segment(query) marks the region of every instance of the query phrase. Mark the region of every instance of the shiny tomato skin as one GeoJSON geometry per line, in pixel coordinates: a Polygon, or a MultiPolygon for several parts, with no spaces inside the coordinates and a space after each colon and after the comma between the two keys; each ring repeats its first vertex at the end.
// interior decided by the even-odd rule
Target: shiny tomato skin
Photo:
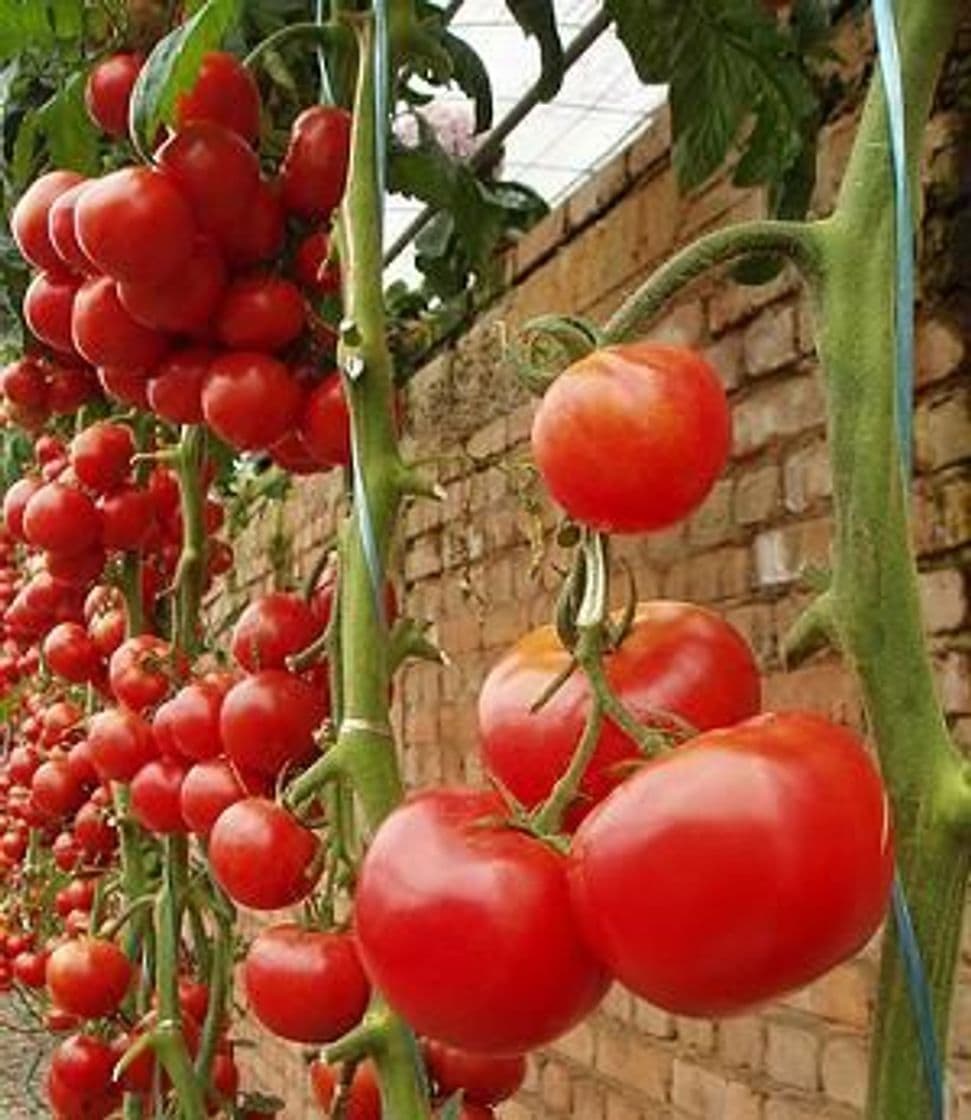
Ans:
{"type": "Polygon", "coordinates": [[[338,206],[344,191],[348,168],[351,122],[351,116],[343,109],[325,106],[312,106],[301,113],[293,123],[288,148],[281,168],[282,200],[287,209],[306,218],[318,219],[326,217],[338,206]]]}
{"type": "Polygon", "coordinates": [[[234,447],[244,450],[262,449],[276,442],[295,424],[302,402],[302,392],[286,365],[267,354],[255,351],[229,351],[217,357],[210,366],[202,389],[202,407],[207,422],[214,431],[234,447]]]}
{"type": "Polygon", "coordinates": [[[84,803],[85,795],[83,787],[77,782],[66,761],[52,758],[40,765],[31,780],[31,794],[34,804],[40,813],[52,820],[58,820],[76,811],[84,803]]]}
{"type": "Polygon", "coordinates": [[[59,273],[41,272],[33,278],[24,297],[24,317],[32,333],[53,349],[62,353],[73,354],[72,321],[74,303],[79,285],[76,279],[63,272],[59,273]]]}
{"type": "Polygon", "coordinates": [[[220,714],[225,696],[230,686],[229,681],[219,685],[203,680],[185,686],[158,708],[153,720],[153,731],[161,750],[167,754],[174,754],[190,761],[199,761],[217,757],[223,750],[220,734],[220,714]]]}
{"type": "Polygon", "coordinates": [[[288,658],[310,646],[322,633],[323,627],[306,601],[298,595],[292,593],[274,592],[260,596],[249,604],[239,617],[233,629],[230,644],[231,651],[236,662],[251,673],[262,669],[284,669],[288,658]]]}
{"type": "Polygon", "coordinates": [[[259,162],[252,148],[239,134],[212,121],[194,121],[170,136],[156,152],[156,162],[179,187],[190,202],[199,227],[207,233],[216,234],[246,220],[251,202],[260,182],[259,162]]]}
{"type": "Polygon", "coordinates": [[[354,923],[361,959],[373,984],[418,1032],[460,1048],[486,1054],[516,1054],[550,1042],[594,1010],[610,984],[608,974],[583,945],[570,914],[565,860],[543,842],[503,825],[503,803],[495,794],[443,787],[418,793],[393,812],[380,827],[362,863],[354,904],[354,923]]]}
{"type": "Polygon", "coordinates": [[[448,1097],[461,1090],[465,1102],[488,1106],[497,1104],[515,1094],[522,1085],[526,1074],[526,1059],[523,1055],[501,1056],[476,1054],[454,1048],[432,1040],[426,1040],[423,1049],[428,1070],[441,1096],[448,1097]]]}
{"type": "Polygon", "coordinates": [[[625,986],[654,1004],[679,1014],[709,1016],[732,1014],[802,986],[858,951],[876,930],[886,911],[893,872],[893,847],[887,796],[863,742],[852,732],[813,713],[773,713],[706,734],[643,767],[589,815],[572,843],[570,879],[572,905],[591,949],[625,986]]]}
{"type": "Polygon", "coordinates": [[[83,176],[73,171],[55,170],[42,175],[31,184],[18,201],[11,214],[10,227],[16,244],[24,258],[37,269],[57,271],[62,265],[61,259],[51,242],[48,228],[49,212],[56,199],[73,187],[84,181],[83,176]]]}
{"type": "Polygon", "coordinates": [[[80,276],[90,275],[95,271],[95,267],[82,249],[77,239],[75,225],[75,210],[80,195],[88,185],[89,180],[82,180],[57,197],[51,205],[48,215],[48,235],[53,248],[63,266],[80,276]]]}
{"type": "Polygon", "coordinates": [[[211,51],[204,55],[196,81],[188,92],[179,95],[176,100],[176,123],[180,129],[196,121],[211,121],[235,132],[251,143],[258,139],[260,128],[260,96],[255,80],[249,71],[237,58],[227,52],[211,51]]]}
{"type": "Polygon", "coordinates": [[[262,179],[253,197],[246,222],[232,229],[220,230],[218,237],[219,245],[227,260],[234,268],[243,268],[268,261],[277,256],[283,247],[285,236],[284,212],[274,185],[262,179]]]}
{"type": "Polygon", "coordinates": [[[90,118],[103,132],[113,137],[127,136],[129,107],[133,88],[144,63],[143,55],[135,53],[118,53],[105,58],[94,66],[88,76],[85,89],[85,105],[90,118]]]}
{"type": "Polygon", "coordinates": [[[33,476],[24,476],[13,483],[6,492],[3,499],[3,520],[7,533],[16,540],[25,541],[23,522],[26,508],[30,500],[44,484],[37,478],[33,476]]]}
{"type": "Polygon", "coordinates": [[[48,954],[44,951],[33,952],[27,949],[15,955],[12,964],[14,977],[20,984],[32,989],[39,989],[44,987],[46,983],[46,963],[48,954]]]}
{"type": "Polygon", "coordinates": [[[84,626],[75,622],[65,622],[57,625],[46,635],[43,645],[44,657],[51,670],[68,681],[79,684],[95,681],[102,673],[102,658],[84,626]]]}
{"type": "Polygon", "coordinates": [[[311,761],[317,754],[314,733],[327,714],[327,705],[320,692],[296,675],[285,671],[270,669],[246,676],[227,693],[221,709],[219,729],[225,752],[235,765],[245,770],[275,776],[285,768],[311,761]]]}
{"type": "Polygon", "coordinates": [[[200,836],[208,836],[219,817],[229,806],[252,795],[267,796],[272,790],[272,784],[264,775],[244,774],[235,768],[224,758],[215,758],[196,763],[188,771],[180,791],[180,803],[182,815],[190,831],[200,836]]]}
{"type": "Polygon", "coordinates": [[[62,1009],[83,1018],[98,1018],[112,1014],[118,1009],[128,990],[133,976],[132,966],[123,952],[112,942],[92,937],[82,937],[65,943],[55,948],[48,959],[46,975],[48,988],[53,1001],[62,1009]]]}
{"type": "Polygon", "coordinates": [[[147,387],[148,402],[152,411],[163,419],[175,424],[196,424],[204,421],[201,397],[203,384],[215,353],[203,346],[172,351],[157,368],[147,387]]]}
{"type": "Polygon", "coordinates": [[[554,500],[575,520],[603,532],[639,533],[662,529],[687,517],[706,497],[727,461],[731,440],[731,420],[725,392],[714,370],[701,355],[688,349],[647,342],[607,347],[580,360],[559,376],[544,396],[535,416],[532,431],[532,450],[541,475],[554,500]]]}
{"type": "Polygon", "coordinates": [[[89,726],[88,740],[92,763],[101,780],[129,782],[143,766],[157,757],[157,751],[152,735],[150,725],[137,713],[124,707],[106,709],[92,717],[89,726]]]}
{"type": "Polygon", "coordinates": [[[261,1024],[277,1036],[294,1042],[320,1044],[334,1041],[360,1022],[367,1008],[370,996],[370,986],[361,966],[352,935],[305,929],[287,922],[261,930],[249,947],[243,966],[243,980],[249,1008],[261,1024]],[[307,998],[307,992],[314,992],[313,1001],[307,998]]]}
{"type": "Polygon", "coordinates": [[[174,183],[160,172],[143,167],[128,167],[110,173],[90,183],[76,203],[75,228],[81,249],[100,270],[116,281],[136,283],[159,282],[174,274],[190,257],[196,237],[196,227],[190,205],[174,183]]]}
{"type": "MultiPolygon", "coordinates": [[[[134,551],[143,547],[155,528],[154,515],[155,508],[151,496],[144,490],[133,486],[121,488],[101,499],[98,504],[102,517],[103,532],[102,537],[105,548],[109,550],[134,551]]],[[[113,652],[116,645],[108,652],[113,652]]]]}
{"type": "Polygon", "coordinates": [[[305,311],[303,298],[295,285],[285,278],[272,276],[241,277],[231,283],[225,294],[216,319],[216,328],[220,340],[228,349],[274,352],[284,348],[299,336],[305,324],[305,311]]]}
{"type": "Polygon", "coordinates": [[[165,699],[171,690],[173,683],[185,675],[185,659],[174,655],[169,642],[152,635],[140,635],[128,639],[115,651],[109,662],[109,680],[112,691],[118,701],[137,712],[141,712],[165,699]]]}
{"type": "MultiPolygon", "coordinates": [[[[616,694],[640,723],[671,727],[668,712],[701,731],[732,724],[755,715],[760,709],[760,677],[754,657],[743,637],[716,613],[692,604],[664,601],[639,603],[631,631],[619,649],[603,658],[607,678],[616,694]]],[[[551,625],[529,632],[491,669],[479,697],[480,748],[487,770],[527,807],[540,805],[569,764],[589,712],[590,692],[585,676],[578,671],[534,714],[529,709],[570,662],[551,625]]],[[[636,744],[613,723],[606,721],[580,788],[581,798],[574,807],[576,815],[603,799],[641,757],[636,744]]]]}
{"type": "Polygon", "coordinates": [[[144,828],[156,834],[164,835],[179,834],[187,831],[186,823],[181,813],[180,792],[187,770],[186,764],[173,758],[159,758],[144,765],[133,778],[130,785],[132,815],[144,828]]]}
{"type": "Polygon", "coordinates": [[[23,529],[28,542],[45,550],[70,556],[84,552],[99,543],[101,531],[100,517],[94,504],[89,497],[79,490],[55,481],[41,486],[28,501],[23,517],[23,529]]]}
{"type": "Polygon", "coordinates": [[[339,266],[332,258],[331,236],[324,230],[318,230],[304,237],[297,248],[294,258],[294,274],[302,285],[318,295],[338,294],[341,287],[341,276],[339,266]]]}
{"type": "Polygon", "coordinates": [[[53,1069],[64,1087],[81,1098],[99,1097],[110,1087],[112,1079],[113,1055],[109,1047],[99,1039],[88,1035],[76,1034],[62,1041],[55,1050],[51,1059],[53,1069]]]}
{"type": "Polygon", "coordinates": [[[300,421],[299,431],[306,446],[312,455],[324,466],[344,466],[351,462],[351,435],[350,416],[340,375],[336,374],[325,379],[307,395],[300,421]]]}
{"type": "Polygon", "coordinates": [[[136,448],[133,430],[125,424],[101,421],[90,425],[75,436],[70,445],[70,462],[76,476],[84,486],[98,494],[107,494],[121,486],[128,478],[136,448]]]}
{"type": "Polygon", "coordinates": [[[296,904],[309,894],[319,877],[319,843],[314,833],[300,825],[287,811],[268,799],[251,797],[234,803],[219,816],[210,834],[209,855],[215,877],[234,901],[255,910],[275,910],[296,904]]]}
{"type": "MultiPolygon", "coordinates": [[[[370,1060],[365,1060],[356,1067],[351,1084],[344,1120],[382,1120],[382,1111],[380,1091],[374,1066],[370,1060]]],[[[310,1079],[314,1097],[320,1108],[329,1114],[338,1081],[337,1070],[321,1061],[314,1061],[310,1067],[310,1079]]]]}
{"type": "Polygon", "coordinates": [[[74,346],[81,355],[95,366],[122,369],[152,369],[164,354],[168,346],[168,339],[164,333],[138,323],[126,310],[119,299],[117,286],[111,278],[104,276],[86,281],[79,289],[74,299],[72,317],[72,338],[74,346]]]}
{"type": "Polygon", "coordinates": [[[158,282],[140,283],[121,283],[116,287],[119,301],[128,314],[140,325],[156,330],[198,336],[207,333],[212,318],[222,299],[226,284],[226,268],[220,255],[210,243],[199,240],[192,255],[176,273],[158,282]]]}

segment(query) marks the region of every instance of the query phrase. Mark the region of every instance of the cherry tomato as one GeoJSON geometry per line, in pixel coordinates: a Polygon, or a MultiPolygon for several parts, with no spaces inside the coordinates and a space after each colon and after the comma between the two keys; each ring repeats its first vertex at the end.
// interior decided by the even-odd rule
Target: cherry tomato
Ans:
{"type": "Polygon", "coordinates": [[[140,325],[158,330],[199,336],[206,333],[223,296],[226,283],[226,270],[222,258],[210,243],[199,240],[192,255],[176,273],[158,282],[124,283],[118,285],[118,297],[126,312],[140,325]]]}
{"type": "Polygon", "coordinates": [[[340,376],[336,374],[325,379],[307,395],[300,421],[299,431],[310,453],[322,464],[328,466],[348,465],[351,458],[351,435],[350,416],[340,376]]]}
{"type": "Polygon", "coordinates": [[[43,651],[46,662],[53,672],[73,683],[93,682],[100,676],[102,669],[101,655],[82,624],[71,622],[66,622],[58,625],[49,632],[43,643],[43,651]]]}
{"type": "Polygon", "coordinates": [[[276,351],[285,347],[299,336],[303,329],[305,321],[304,301],[297,287],[286,279],[272,276],[257,276],[235,280],[226,291],[216,321],[216,328],[220,339],[229,349],[242,350],[276,351]]]}
{"type": "Polygon", "coordinates": [[[44,987],[46,983],[46,965],[48,954],[43,951],[35,952],[26,950],[14,956],[12,964],[13,974],[18,982],[26,987],[33,989],[39,989],[44,987]]]}
{"type": "Polygon", "coordinates": [[[323,633],[323,626],[307,603],[298,594],[275,592],[261,596],[250,603],[239,617],[233,629],[230,646],[234,658],[244,669],[254,672],[264,669],[284,669],[288,658],[310,646],[323,633]]]}
{"type": "Polygon", "coordinates": [[[76,279],[63,272],[43,272],[36,275],[31,282],[24,297],[23,312],[28,326],[34,335],[53,349],[68,354],[74,354],[74,346],[72,338],[72,317],[74,304],[79,285],[76,279]]]}
{"type": "Polygon", "coordinates": [[[226,755],[240,768],[275,776],[287,767],[298,766],[313,759],[317,752],[314,733],[327,714],[327,705],[319,691],[296,675],[282,670],[264,670],[244,678],[227,693],[221,709],[219,729],[226,755]]]}
{"type": "Polygon", "coordinates": [[[2,371],[2,391],[9,401],[27,408],[42,408],[46,406],[48,394],[44,368],[35,360],[28,356],[8,364],[2,371]]]}
{"type": "Polygon", "coordinates": [[[112,1014],[118,1009],[128,990],[133,975],[132,966],[123,952],[112,942],[91,937],[84,937],[61,944],[51,953],[47,965],[47,985],[53,1000],[60,1008],[83,1018],[98,1018],[112,1014]]]}
{"type": "Polygon", "coordinates": [[[354,904],[354,924],[362,961],[372,982],[417,1031],[463,1049],[488,1054],[516,1054],[552,1041],[593,1010],[609,986],[609,976],[582,943],[570,913],[565,860],[546,844],[502,823],[503,803],[495,794],[443,787],[418,793],[393,812],[380,827],[362,863],[354,904]]]}
{"type": "MultiPolygon", "coordinates": [[[[150,494],[145,490],[130,486],[121,488],[100,500],[98,506],[102,516],[102,537],[105,548],[112,550],[134,551],[143,547],[155,529],[155,506],[150,494]]],[[[111,654],[117,646],[116,642],[107,653],[111,654]]]]}
{"type": "Polygon", "coordinates": [[[553,498],[576,520],[599,530],[614,533],[638,533],[661,529],[682,520],[702,503],[726,463],[731,441],[731,424],[727,398],[716,373],[701,355],[687,349],[651,343],[612,346],[586,356],[560,375],[544,396],[533,422],[532,447],[537,466],[553,498]]]}
{"type": "Polygon", "coordinates": [[[217,683],[202,681],[187,685],[159,707],[153,721],[153,731],[160,749],[166,754],[180,756],[191,761],[199,761],[213,758],[222,753],[222,742],[220,736],[220,714],[225,696],[232,684],[231,678],[217,683]]]}
{"type": "MultiPolygon", "coordinates": [[[[370,1060],[365,1060],[355,1068],[344,1116],[346,1120],[382,1120],[382,1112],[380,1092],[374,1067],[370,1060]]],[[[319,1060],[310,1065],[310,1077],[313,1094],[320,1108],[329,1113],[338,1082],[338,1072],[319,1060]]]]}
{"type": "Polygon", "coordinates": [[[185,833],[187,828],[180,809],[180,791],[187,769],[185,764],[173,758],[161,758],[152,761],[143,766],[131,780],[131,811],[136,820],[145,828],[157,834],[185,833]]]}
{"type": "Polygon", "coordinates": [[[853,733],[817,715],[793,712],[767,715],[706,734],[644,766],[589,815],[572,842],[570,882],[573,907],[591,949],[626,987],[657,1005],[680,1014],[711,1016],[732,1014],[806,984],[859,950],[876,930],[885,913],[894,870],[888,799],[864,745],[853,733]]]}
{"type": "Polygon", "coordinates": [[[259,137],[260,123],[260,100],[258,87],[249,70],[234,56],[225,52],[211,51],[204,55],[197,79],[189,91],[179,95],[176,101],[176,122],[180,129],[195,121],[212,121],[237,133],[251,143],[259,137]]]}
{"type": "Polygon", "coordinates": [[[173,351],[157,368],[154,375],[148,384],[147,395],[151,410],[163,419],[176,424],[197,424],[204,420],[201,398],[203,383],[215,353],[202,346],[173,351]]]}
{"type": "MultiPolygon", "coordinates": [[[[760,674],[750,649],[734,628],[714,613],[702,607],[674,602],[657,601],[639,604],[630,632],[618,650],[603,658],[607,679],[615,694],[641,724],[671,728],[680,719],[699,731],[729,725],[756,714],[760,704],[760,674]]],[[[520,802],[531,808],[545,800],[571,761],[589,712],[590,692],[585,675],[578,669],[536,713],[531,707],[569,665],[570,657],[549,625],[526,634],[487,675],[479,700],[480,747],[486,767],[520,802]]],[[[607,719],[581,784],[579,799],[570,818],[572,823],[623,779],[641,755],[634,741],[607,719]]]]}
{"type": "Polygon", "coordinates": [[[125,309],[119,299],[117,286],[108,276],[87,280],[79,289],[74,299],[72,319],[72,336],[75,347],[84,358],[96,366],[151,370],[166,351],[169,342],[163,333],[138,323],[125,309]]]}
{"type": "Polygon", "coordinates": [[[124,707],[107,709],[94,715],[90,720],[88,738],[92,764],[102,780],[129,782],[141,768],[157,756],[157,752],[149,725],[139,714],[124,707]]]}
{"type": "Polygon", "coordinates": [[[205,419],[214,431],[232,445],[242,450],[263,448],[275,442],[293,426],[299,414],[302,401],[301,390],[285,365],[268,355],[253,351],[230,351],[216,358],[211,365],[203,386],[202,403],[205,419]]]}
{"type": "Polygon", "coordinates": [[[118,170],[90,183],[76,203],[75,226],[81,249],[101,271],[114,280],[135,283],[159,282],[170,276],[190,258],[197,231],[190,206],[175,184],[161,172],[142,167],[131,167],[118,170]]]}
{"type": "Polygon", "coordinates": [[[352,935],[322,932],[287,923],[263,929],[250,944],[243,967],[243,980],[250,1009],[261,1024],[277,1036],[296,1042],[320,1044],[336,1040],[358,1023],[366,1011],[370,996],[370,987],[362,969],[352,935]],[[307,999],[307,991],[314,991],[313,1001],[307,999]]]}
{"type": "Polygon", "coordinates": [[[464,1102],[483,1105],[494,1105],[514,1095],[522,1085],[526,1072],[526,1059],[523,1055],[503,1056],[476,1054],[450,1047],[429,1039],[424,1045],[424,1053],[428,1070],[441,1096],[447,1097],[462,1090],[464,1102]]]}
{"type": "Polygon", "coordinates": [[[300,825],[285,809],[264,798],[246,798],[230,806],[217,819],[210,834],[209,855],[214,874],[227,893],[238,903],[255,910],[273,910],[296,904],[310,893],[320,875],[319,844],[314,833],[300,825]]]}
{"type": "Polygon", "coordinates": [[[251,795],[268,795],[272,789],[272,784],[266,776],[249,773],[244,775],[222,757],[198,762],[189,769],[181,788],[180,801],[182,815],[190,831],[203,837],[208,836],[222,812],[231,805],[251,795]]]}
{"type": "Polygon", "coordinates": [[[40,487],[29,500],[23,514],[23,531],[28,541],[35,546],[52,552],[71,555],[83,552],[99,543],[101,530],[100,517],[94,504],[89,497],[79,490],[56,482],[50,482],[40,487]]]}
{"type": "Polygon", "coordinates": [[[126,640],[113,654],[109,663],[109,680],[112,691],[118,701],[137,712],[141,712],[165,699],[174,683],[185,675],[185,660],[174,652],[169,643],[153,635],[141,635],[126,640]]]}
{"type": "Polygon", "coordinates": [[[344,191],[348,169],[351,123],[350,115],[342,109],[324,106],[313,106],[303,111],[294,121],[286,154],[281,169],[282,196],[285,208],[303,217],[317,219],[326,217],[338,206],[344,191]]]}
{"type": "Polygon", "coordinates": [[[15,242],[24,258],[37,269],[57,271],[63,267],[62,260],[51,243],[48,228],[49,212],[56,199],[71,188],[85,181],[82,176],[73,171],[55,170],[42,175],[31,184],[18,201],[11,215],[10,226],[15,242]]]}
{"type": "Polygon", "coordinates": [[[95,65],[89,73],[85,89],[85,104],[92,121],[103,131],[114,138],[127,136],[129,107],[133,88],[144,63],[143,55],[133,53],[119,53],[107,57],[95,65]]]}
{"type": "Polygon", "coordinates": [[[98,494],[106,494],[117,489],[128,477],[135,449],[134,435],[130,427],[124,424],[102,421],[90,425],[74,437],[70,447],[70,462],[76,476],[83,485],[98,494]]]}

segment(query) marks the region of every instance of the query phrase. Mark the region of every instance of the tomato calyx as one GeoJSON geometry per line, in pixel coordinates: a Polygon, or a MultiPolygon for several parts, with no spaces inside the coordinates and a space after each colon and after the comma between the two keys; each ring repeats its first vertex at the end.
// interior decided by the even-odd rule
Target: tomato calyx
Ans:
{"type": "Polygon", "coordinates": [[[604,344],[604,337],[599,327],[579,316],[565,315],[547,315],[536,318],[525,325],[516,344],[507,348],[507,358],[511,363],[517,377],[532,394],[541,397],[560,374],[571,365],[586,357],[604,344]]]}

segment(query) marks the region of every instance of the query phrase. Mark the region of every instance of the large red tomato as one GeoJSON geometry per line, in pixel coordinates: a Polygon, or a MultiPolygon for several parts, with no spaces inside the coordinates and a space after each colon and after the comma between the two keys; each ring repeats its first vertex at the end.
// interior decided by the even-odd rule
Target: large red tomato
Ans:
{"type": "Polygon", "coordinates": [[[731,425],[726,395],[715,371],[698,352],[650,342],[609,347],[592,353],[566,370],[550,387],[537,410],[532,431],[532,448],[539,470],[554,499],[576,520],[608,533],[637,533],[661,529],[687,517],[704,500],[725,464],[730,449],[731,425]]]}
{"type": "Polygon", "coordinates": [[[278,440],[295,424],[302,402],[302,392],[286,365],[266,354],[254,351],[232,351],[223,354],[211,363],[203,385],[202,406],[206,420],[215,432],[235,447],[245,450],[265,448],[278,440]]]}
{"type": "Polygon", "coordinates": [[[39,488],[29,500],[23,513],[23,531],[29,543],[51,552],[74,555],[84,552],[98,543],[101,529],[99,513],[91,499],[79,490],[54,481],[39,488]]]}
{"type": "Polygon", "coordinates": [[[67,942],[54,949],[48,960],[46,973],[48,989],[54,1002],[62,1009],[84,1018],[99,1018],[113,1013],[118,1009],[128,990],[133,975],[132,966],[123,952],[113,942],[87,937],[67,942]]]}
{"type": "Polygon", "coordinates": [[[313,759],[317,752],[313,734],[327,714],[327,704],[319,691],[296,675],[282,670],[264,670],[245,677],[228,692],[222,705],[219,727],[223,745],[229,758],[240,768],[270,775],[278,774],[286,767],[299,765],[313,759]]]}
{"type": "MultiPolygon", "coordinates": [[[[759,669],[746,642],[731,625],[707,609],[684,603],[657,601],[640,604],[631,630],[619,650],[605,657],[604,664],[610,686],[636,719],[645,725],[670,726],[669,712],[700,731],[732,724],[758,713],[760,702],[759,669]]],[[[530,808],[543,802],[568,766],[583,730],[591,700],[586,676],[578,669],[537,713],[529,709],[569,663],[569,655],[550,626],[531,631],[517,643],[489,673],[479,698],[479,722],[482,754],[487,768],[517,799],[530,808]]],[[[604,797],[622,779],[641,754],[634,742],[613,723],[606,721],[580,788],[581,799],[570,819],[604,797]]]]}
{"type": "Polygon", "coordinates": [[[227,893],[238,903],[255,910],[274,910],[295,904],[307,896],[313,888],[321,872],[319,843],[315,833],[302,826],[283,808],[268,799],[251,797],[237,802],[225,810],[217,819],[210,835],[209,855],[214,874],[227,893]]]}
{"type": "Polygon", "coordinates": [[[48,228],[49,212],[56,199],[73,187],[84,181],[83,176],[73,171],[55,170],[41,176],[32,183],[19,200],[12,213],[10,221],[11,231],[21,253],[29,263],[41,270],[56,270],[63,267],[61,259],[51,242],[48,228]]]}
{"type": "Polygon", "coordinates": [[[817,715],[796,712],[766,715],[705,735],[642,768],[593,811],[579,829],[572,845],[570,881],[573,906],[590,948],[624,985],[653,1003],[680,1014],[717,1016],[734,1013],[807,983],[862,948],[884,917],[893,873],[893,852],[888,801],[878,774],[856,734],[817,715]]]}
{"type": "Polygon", "coordinates": [[[322,218],[330,214],[339,203],[344,191],[348,167],[351,124],[350,115],[341,108],[314,106],[303,111],[294,122],[286,155],[281,168],[282,196],[287,209],[307,218],[322,218]]]}
{"type": "Polygon", "coordinates": [[[355,929],[362,961],[373,983],[417,1031],[463,1049],[484,1053],[515,1054],[549,1042],[586,1016],[602,998],[610,979],[585,948],[570,913],[565,860],[546,844],[502,823],[504,805],[495,794],[462,789],[432,789],[414,796],[391,814],[377,832],[363,862],[355,898],[355,929]]]}
{"type": "Polygon", "coordinates": [[[75,228],[82,251],[100,269],[114,280],[137,283],[158,282],[173,274],[190,257],[197,230],[189,203],[169,178],[160,172],[142,167],[129,167],[118,170],[90,183],[78,198],[75,213],[75,228]]]}
{"type": "Polygon", "coordinates": [[[243,979],[250,1008],[257,1019],[275,1035],[295,1042],[318,1044],[334,1041],[358,1023],[366,1011],[370,996],[370,987],[359,960],[352,935],[319,931],[288,923],[263,929],[250,945],[243,967],[243,979]],[[307,998],[307,992],[313,992],[313,1000],[307,998]]]}
{"type": "Polygon", "coordinates": [[[233,55],[218,50],[204,54],[198,76],[190,91],[179,95],[176,101],[176,116],[178,128],[182,128],[194,121],[211,121],[235,132],[251,143],[258,138],[260,126],[260,99],[257,84],[249,70],[233,55]]]}

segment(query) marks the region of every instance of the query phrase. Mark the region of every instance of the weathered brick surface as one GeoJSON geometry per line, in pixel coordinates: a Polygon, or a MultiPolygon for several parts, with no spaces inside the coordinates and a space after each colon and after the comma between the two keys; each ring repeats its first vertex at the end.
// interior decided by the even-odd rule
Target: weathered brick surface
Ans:
{"type": "MultiPolygon", "coordinates": [[[[528,441],[533,407],[503,359],[502,343],[532,316],[554,310],[602,317],[614,310],[636,282],[694,231],[758,212],[759,200],[717,183],[679,201],[670,166],[666,115],[593,182],[517,247],[508,265],[514,285],[455,345],[434,358],[409,390],[407,449],[412,458],[432,461],[445,501],[415,503],[406,512],[400,552],[404,604],[417,617],[433,617],[451,666],[409,666],[400,679],[395,719],[409,783],[482,780],[476,748],[475,700],[482,678],[504,647],[529,627],[548,620],[557,582],[550,536],[556,517],[529,468],[528,441]]],[[[656,336],[703,349],[718,369],[733,403],[734,457],[723,479],[689,524],[649,538],[618,542],[616,553],[632,566],[642,596],[685,597],[714,605],[748,636],[765,670],[766,707],[811,707],[862,726],[859,695],[838,661],[825,657],[785,675],[777,659],[781,637],[811,596],[805,577],[829,561],[832,485],[826,449],[824,391],[814,363],[809,310],[791,270],[761,288],[742,288],[719,276],[694,285],[656,326],[656,336]]],[[[597,1014],[532,1059],[529,1077],[520,1097],[499,1109],[502,1120],[856,1120],[861,1116],[867,1037],[875,990],[875,945],[808,988],[751,1015],[714,1024],[673,1017],[614,988],[597,1014]]],[[[957,298],[922,309],[918,333],[917,461],[913,517],[923,602],[944,700],[959,740],[971,747],[967,559],[971,536],[971,427],[967,378],[969,309],[957,298]]],[[[241,1059],[261,1084],[287,1096],[286,1120],[310,1117],[304,1069],[297,1051],[265,1040],[241,1059]]],[[[339,480],[330,478],[299,486],[291,513],[303,570],[341,511],[339,480]]],[[[952,1076],[956,1118],[971,1120],[971,930],[955,1011],[952,1076]]],[[[820,155],[818,205],[831,206],[856,123],[852,114],[827,126],[820,155]]],[[[258,583],[273,525],[258,525],[239,551],[240,570],[258,583]]],[[[934,123],[927,175],[947,174],[955,121],[949,116],[934,123]]],[[[846,30],[843,56],[852,59],[866,32],[846,30]]]]}

